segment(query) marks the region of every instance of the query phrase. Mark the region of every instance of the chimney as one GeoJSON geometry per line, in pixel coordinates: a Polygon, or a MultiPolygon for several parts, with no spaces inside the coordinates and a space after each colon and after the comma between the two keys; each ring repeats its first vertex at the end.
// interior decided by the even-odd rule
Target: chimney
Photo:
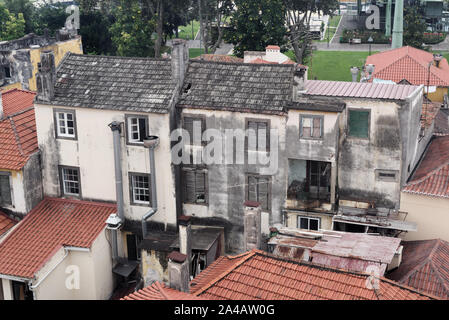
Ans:
{"type": "Polygon", "coordinates": [[[440,54],[434,54],[433,57],[434,66],[438,68],[439,68],[440,61],[442,60],[443,56],[440,54]]]}
{"type": "Polygon", "coordinates": [[[258,202],[250,201],[246,201],[244,204],[244,250],[247,251],[254,249],[260,249],[261,245],[261,211],[261,207],[258,202]]]}
{"type": "Polygon", "coordinates": [[[52,51],[46,51],[41,54],[41,61],[38,65],[38,71],[40,71],[36,74],[37,90],[37,99],[41,101],[50,102],[54,95],[54,85],[56,76],[56,72],[54,55],[52,51]]]}
{"type": "Polygon", "coordinates": [[[172,65],[172,81],[176,84],[182,85],[187,67],[187,63],[189,58],[187,46],[187,42],[182,39],[174,39],[172,42],[171,65],[172,65]]]}
{"type": "Polygon", "coordinates": [[[169,284],[170,287],[177,290],[188,293],[190,290],[189,280],[190,278],[189,273],[188,260],[186,255],[176,251],[172,251],[168,257],[169,261],[168,262],[169,284]]]}
{"type": "Polygon", "coordinates": [[[279,62],[280,47],[275,45],[270,45],[266,47],[265,61],[266,60],[272,62],[279,62]]]}
{"type": "Polygon", "coordinates": [[[297,65],[297,66],[294,73],[293,92],[293,101],[295,101],[299,95],[306,91],[306,87],[305,86],[307,79],[306,80],[307,74],[307,70],[305,67],[297,65]]]}
{"type": "Polygon", "coordinates": [[[2,93],[0,89],[0,120],[3,120],[4,116],[3,106],[2,97],[2,93]]]}
{"type": "Polygon", "coordinates": [[[192,253],[191,255],[192,250],[191,227],[191,217],[189,216],[180,216],[178,222],[179,220],[179,233],[180,249],[180,253],[186,255],[188,262],[189,276],[191,273],[191,259],[192,253]]]}
{"type": "Polygon", "coordinates": [[[352,77],[352,82],[357,82],[358,75],[359,71],[359,68],[357,67],[351,67],[350,69],[352,77]]]}

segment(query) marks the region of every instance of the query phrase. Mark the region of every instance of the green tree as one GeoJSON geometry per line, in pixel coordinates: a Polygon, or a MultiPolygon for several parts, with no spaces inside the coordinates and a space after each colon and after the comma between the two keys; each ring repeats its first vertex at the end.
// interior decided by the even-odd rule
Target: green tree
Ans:
{"type": "Polygon", "coordinates": [[[113,10],[115,21],[110,28],[113,43],[117,49],[117,54],[123,56],[140,56],[144,57],[153,56],[154,54],[152,35],[155,29],[155,22],[153,19],[149,20],[143,15],[142,9],[139,1],[135,0],[119,0],[118,6],[113,10]]]}
{"type": "Polygon", "coordinates": [[[32,4],[30,0],[4,0],[5,6],[9,11],[17,16],[21,12],[25,21],[25,33],[29,33],[33,32],[36,26],[35,23],[35,8],[33,4],[32,4]]]}
{"type": "Polygon", "coordinates": [[[423,20],[423,16],[419,7],[415,6],[407,6],[404,11],[404,25],[403,44],[406,46],[410,46],[421,49],[423,48],[424,38],[424,33],[426,30],[426,26],[423,20]]]}
{"type": "Polygon", "coordinates": [[[284,27],[286,11],[282,0],[235,0],[234,3],[236,10],[232,13],[230,21],[231,32],[225,33],[225,39],[229,42],[234,44],[234,54],[239,57],[243,57],[244,51],[264,51],[267,45],[276,45],[283,46],[286,42],[286,28],[284,27]]]}
{"type": "Polygon", "coordinates": [[[58,3],[46,2],[45,4],[37,8],[35,12],[35,24],[36,26],[34,30],[35,34],[43,34],[45,29],[49,30],[50,34],[54,34],[58,30],[65,26],[66,19],[69,15],[65,12],[67,5],[63,3],[58,3]]]}
{"type": "Polygon", "coordinates": [[[0,41],[7,41],[17,39],[23,37],[25,34],[25,22],[22,12],[16,15],[10,13],[8,9],[4,6],[0,4],[0,41]]]}

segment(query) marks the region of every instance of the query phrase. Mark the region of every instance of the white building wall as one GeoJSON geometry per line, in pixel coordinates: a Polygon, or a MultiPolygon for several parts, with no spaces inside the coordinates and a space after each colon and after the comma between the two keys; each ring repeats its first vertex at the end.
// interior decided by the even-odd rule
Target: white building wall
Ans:
{"type": "Polygon", "coordinates": [[[0,170],[4,173],[8,173],[10,180],[11,193],[12,205],[10,206],[4,206],[4,208],[20,214],[26,214],[27,212],[26,207],[26,203],[24,186],[23,171],[18,171],[0,170]]]}
{"type": "MultiPolygon", "coordinates": [[[[53,108],[69,109],[73,108],[36,105],[36,120],[38,140],[42,153],[44,194],[51,196],[61,196],[60,189],[58,165],[80,167],[82,199],[109,201],[116,201],[114,160],[113,147],[113,135],[111,130],[107,125],[114,121],[125,122],[125,114],[147,115],[149,120],[149,133],[160,137],[160,144],[155,153],[157,190],[159,211],[149,220],[169,224],[176,224],[175,186],[171,163],[169,114],[151,114],[81,108],[76,109],[77,140],[55,139],[55,131],[53,121],[53,108]]],[[[127,172],[150,173],[150,169],[148,149],[141,146],[126,145],[125,127],[123,127],[121,140],[122,156],[122,174],[125,211],[125,218],[140,221],[141,217],[150,209],[146,206],[135,206],[130,204],[129,179],[127,172]]]]}

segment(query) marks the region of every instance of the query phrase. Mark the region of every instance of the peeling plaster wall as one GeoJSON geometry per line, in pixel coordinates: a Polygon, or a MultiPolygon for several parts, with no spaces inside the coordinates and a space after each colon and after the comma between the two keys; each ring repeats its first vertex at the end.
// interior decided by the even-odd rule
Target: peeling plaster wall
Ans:
{"type": "Polygon", "coordinates": [[[23,175],[24,187],[26,194],[25,193],[26,208],[26,212],[31,211],[43,198],[42,173],[40,162],[40,156],[39,152],[37,152],[31,156],[23,169],[23,175]]]}
{"type": "MultiPolygon", "coordinates": [[[[53,107],[44,105],[36,104],[36,121],[39,146],[42,154],[44,194],[57,197],[61,196],[59,178],[58,165],[80,167],[82,198],[87,200],[116,201],[113,147],[113,136],[108,124],[114,121],[125,122],[125,114],[147,115],[149,120],[149,133],[160,137],[160,143],[155,152],[157,190],[159,210],[149,221],[159,222],[164,224],[176,225],[175,182],[171,164],[169,114],[147,114],[104,110],[76,108],[76,114],[77,140],[55,139],[55,133],[53,121],[53,107]]],[[[142,216],[149,210],[148,206],[131,205],[128,172],[150,173],[150,167],[148,149],[141,146],[127,145],[125,141],[125,130],[123,128],[121,137],[123,185],[125,215],[127,219],[140,222],[142,216]]],[[[54,107],[58,108],[71,109],[66,107],[54,107]]]]}
{"type": "Polygon", "coordinates": [[[169,282],[168,267],[168,252],[159,251],[151,250],[141,250],[141,259],[142,275],[144,282],[144,286],[149,286],[152,282],[157,281],[168,283],[169,282]]]}
{"type": "MultiPolygon", "coordinates": [[[[183,214],[200,218],[197,224],[201,224],[213,217],[221,221],[220,225],[225,225],[225,240],[227,253],[241,253],[244,247],[243,230],[243,206],[245,199],[246,173],[253,173],[263,175],[267,173],[261,166],[250,166],[242,164],[215,164],[207,166],[209,191],[209,205],[183,204],[183,214]]],[[[282,215],[281,211],[286,197],[287,183],[286,140],[286,116],[245,113],[237,113],[222,111],[214,111],[191,109],[183,109],[182,115],[204,115],[206,120],[206,129],[219,129],[222,133],[226,129],[246,129],[246,119],[265,119],[270,120],[270,129],[278,129],[279,135],[278,165],[277,169],[274,174],[268,174],[272,177],[271,192],[271,212],[262,212],[262,233],[268,234],[269,225],[282,223],[282,215]]],[[[272,155],[274,151],[273,140],[270,144],[272,155]]]]}

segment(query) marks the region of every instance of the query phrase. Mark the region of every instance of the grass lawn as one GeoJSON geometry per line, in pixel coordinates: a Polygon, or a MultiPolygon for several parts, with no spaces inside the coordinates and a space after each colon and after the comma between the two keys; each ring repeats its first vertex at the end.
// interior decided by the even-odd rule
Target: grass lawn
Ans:
{"type": "Polygon", "coordinates": [[[189,58],[194,58],[199,56],[204,53],[204,49],[196,48],[190,48],[189,51],[189,58]]]}
{"type": "MultiPolygon", "coordinates": [[[[312,57],[308,57],[307,66],[309,66],[308,79],[326,80],[341,81],[351,81],[352,77],[350,71],[350,66],[356,66],[360,68],[364,65],[366,58],[369,54],[369,52],[343,51],[315,51],[312,57]]],[[[376,52],[373,51],[372,54],[376,52]]]]}
{"type": "MultiPolygon", "coordinates": [[[[192,22],[185,26],[180,26],[179,28],[180,30],[178,34],[179,38],[187,40],[193,40],[192,35],[192,22]]],[[[200,24],[198,21],[193,21],[193,31],[194,37],[199,30],[200,24]]]]}
{"type": "Polygon", "coordinates": [[[332,38],[334,35],[337,29],[338,24],[341,18],[341,16],[333,16],[333,17],[329,19],[329,24],[327,29],[326,27],[326,32],[323,40],[314,40],[317,42],[325,42],[332,40],[332,38]]]}

